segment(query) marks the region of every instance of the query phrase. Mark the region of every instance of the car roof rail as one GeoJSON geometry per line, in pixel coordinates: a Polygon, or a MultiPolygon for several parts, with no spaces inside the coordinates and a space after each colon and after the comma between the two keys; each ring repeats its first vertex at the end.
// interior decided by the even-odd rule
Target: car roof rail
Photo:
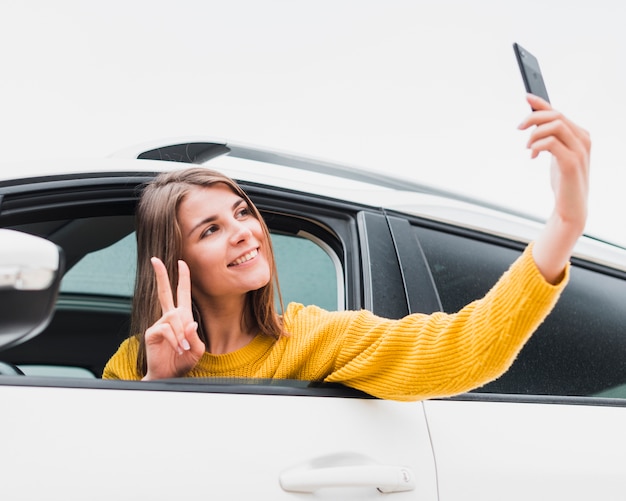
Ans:
{"type": "Polygon", "coordinates": [[[247,160],[257,161],[340,178],[364,183],[383,188],[437,196],[502,212],[531,221],[542,222],[543,219],[524,212],[452,191],[443,189],[387,174],[348,165],[272,149],[219,139],[201,137],[183,138],[157,140],[132,146],[110,156],[117,158],[130,158],[198,164],[202,164],[220,156],[227,156],[247,160]]]}
{"type": "Polygon", "coordinates": [[[208,139],[195,139],[189,140],[180,140],[174,143],[163,141],[159,143],[145,143],[146,150],[140,145],[119,152],[111,156],[117,157],[169,161],[193,164],[201,164],[218,157],[227,155],[231,157],[268,163],[315,173],[324,174],[392,189],[413,192],[440,195],[483,205],[485,204],[477,200],[448,191],[394,176],[347,165],[295,154],[227,141],[208,139]]]}

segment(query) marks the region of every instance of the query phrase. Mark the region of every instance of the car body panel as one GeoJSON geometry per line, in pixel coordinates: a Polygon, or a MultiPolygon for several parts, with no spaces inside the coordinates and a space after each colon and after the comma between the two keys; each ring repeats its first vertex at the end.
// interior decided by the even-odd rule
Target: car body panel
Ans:
{"type": "MultiPolygon", "coordinates": [[[[437,500],[435,468],[422,403],[409,404],[365,398],[345,398],[176,391],[151,391],[148,383],[142,390],[121,383],[100,389],[0,385],[0,399],[3,403],[2,418],[2,458],[1,469],[3,498],[14,500],[52,499],[77,500],[139,499],[162,500],[215,497],[224,500],[256,499],[260,500],[301,499],[303,495],[281,489],[281,474],[313,459],[320,463],[339,459],[337,484],[341,481],[341,467],[358,466],[361,459],[366,458],[376,465],[405,467],[415,474],[415,489],[394,493],[392,499],[416,499],[431,501],[437,500]]],[[[311,498],[333,500],[358,499],[380,499],[381,493],[373,486],[362,487],[341,486],[317,489],[311,498]]]]}
{"type": "Polygon", "coordinates": [[[528,399],[522,401],[512,398],[492,399],[484,398],[480,400],[442,400],[424,402],[437,463],[441,500],[450,501],[477,499],[484,501],[525,501],[531,499],[566,499],[570,501],[597,499],[616,501],[624,499],[624,480],[626,476],[626,434],[624,428],[626,410],[625,401],[605,402],[604,406],[587,399],[528,399]]]}

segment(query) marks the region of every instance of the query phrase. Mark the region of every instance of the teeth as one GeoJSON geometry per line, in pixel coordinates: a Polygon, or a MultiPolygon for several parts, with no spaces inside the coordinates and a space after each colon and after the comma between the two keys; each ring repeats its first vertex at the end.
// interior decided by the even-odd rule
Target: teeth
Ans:
{"type": "Polygon", "coordinates": [[[234,266],[239,265],[252,259],[257,256],[258,252],[258,250],[256,249],[252,251],[239,258],[230,264],[229,266],[234,266]]]}

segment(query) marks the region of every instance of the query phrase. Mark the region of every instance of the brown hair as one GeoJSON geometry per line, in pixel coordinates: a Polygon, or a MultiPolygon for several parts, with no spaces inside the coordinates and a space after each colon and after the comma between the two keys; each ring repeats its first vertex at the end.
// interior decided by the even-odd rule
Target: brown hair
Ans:
{"type": "MultiPolygon", "coordinates": [[[[177,263],[182,253],[182,237],[177,215],[180,204],[190,190],[196,187],[207,187],[219,183],[226,185],[235,193],[243,198],[248,205],[254,217],[259,220],[267,242],[268,258],[270,265],[270,281],[260,289],[248,292],[247,305],[242,322],[252,321],[262,334],[277,338],[283,334],[281,322],[275,306],[275,292],[282,310],[283,306],[278,284],[275,260],[269,230],[259,211],[239,185],[233,180],[219,172],[200,167],[193,167],[187,169],[159,174],[145,186],[141,195],[136,212],[137,258],[137,270],[131,317],[131,333],[139,339],[139,348],[137,362],[137,371],[142,376],[146,374],[147,366],[144,335],[146,330],[160,318],[162,313],[157,293],[156,279],[150,260],[154,256],[159,257],[165,265],[170,279],[172,291],[176,291],[178,280],[178,268],[177,263]]],[[[199,326],[198,331],[203,343],[207,343],[206,335],[203,330],[198,312],[194,303],[194,316],[199,326]]]]}

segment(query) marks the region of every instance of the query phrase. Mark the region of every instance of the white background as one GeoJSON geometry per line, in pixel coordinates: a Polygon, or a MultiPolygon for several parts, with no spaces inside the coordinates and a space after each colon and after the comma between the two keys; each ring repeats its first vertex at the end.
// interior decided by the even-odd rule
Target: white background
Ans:
{"type": "Polygon", "coordinates": [[[525,146],[528,134],[516,128],[529,111],[511,43],[518,42],[539,58],[552,104],[589,130],[593,138],[591,203],[588,232],[626,245],[626,195],[626,169],[623,148],[625,134],[626,88],[626,8],[620,0],[526,0],[522,2],[490,0],[300,0],[121,0],[93,1],[0,0],[2,68],[0,80],[0,131],[3,169],[22,159],[104,157],[127,146],[154,139],[192,135],[215,136],[394,173],[547,217],[551,206],[547,154],[531,162],[525,146]]]}

